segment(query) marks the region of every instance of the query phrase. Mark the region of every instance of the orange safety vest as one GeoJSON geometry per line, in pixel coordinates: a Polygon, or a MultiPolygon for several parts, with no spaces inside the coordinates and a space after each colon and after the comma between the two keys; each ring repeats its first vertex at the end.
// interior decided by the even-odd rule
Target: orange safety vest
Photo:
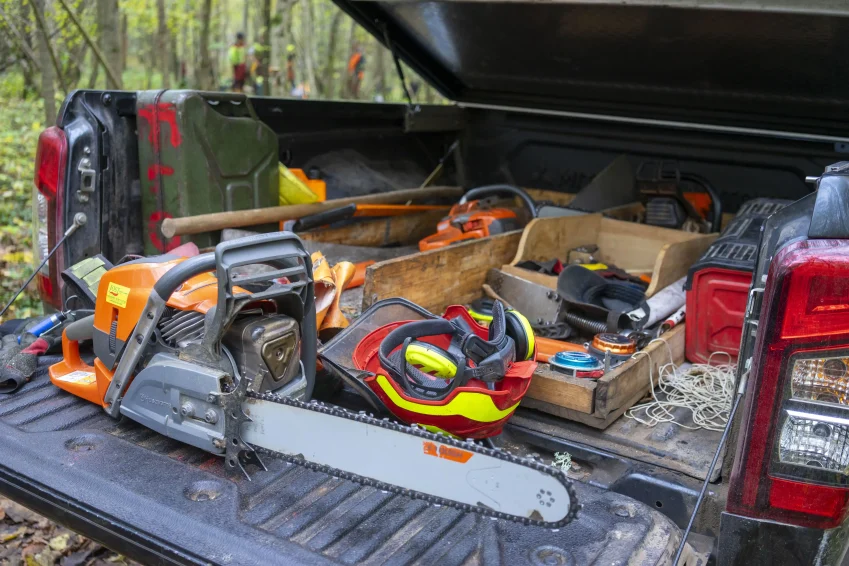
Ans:
{"type": "Polygon", "coordinates": [[[357,52],[352,54],[349,60],[348,65],[348,72],[349,76],[353,76],[356,71],[359,64],[362,58],[362,53],[357,52]]]}

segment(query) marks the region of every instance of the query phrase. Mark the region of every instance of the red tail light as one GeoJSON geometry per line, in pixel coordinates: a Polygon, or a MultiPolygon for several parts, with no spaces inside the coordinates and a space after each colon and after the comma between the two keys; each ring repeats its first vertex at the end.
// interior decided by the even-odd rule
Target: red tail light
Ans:
{"type": "MultiPolygon", "coordinates": [[[[63,203],[65,172],[67,165],[67,142],[64,132],[54,125],[42,132],[39,138],[35,164],[33,203],[33,237],[35,249],[34,257],[35,265],[39,265],[61,236],[64,230],[63,213],[63,203]]],[[[61,253],[56,253],[37,276],[39,291],[42,299],[57,308],[61,308],[61,296],[58,278],[62,268],[61,253]]]]}
{"type": "Polygon", "coordinates": [[[849,512],[849,240],[809,240],[791,245],[778,253],[771,264],[758,326],[759,331],[749,378],[747,407],[742,421],[727,506],[731,513],[815,528],[830,528],[840,524],[849,512]]]}

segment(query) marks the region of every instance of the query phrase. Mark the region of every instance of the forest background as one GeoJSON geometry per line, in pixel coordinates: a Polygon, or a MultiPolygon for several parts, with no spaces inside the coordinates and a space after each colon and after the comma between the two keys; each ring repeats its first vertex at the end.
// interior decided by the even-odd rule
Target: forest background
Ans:
{"type": "MultiPolygon", "coordinates": [[[[39,133],[54,122],[63,98],[74,89],[116,89],[135,90],[178,88],[227,91],[233,88],[233,71],[228,55],[238,32],[244,33],[249,76],[244,90],[250,94],[293,98],[358,100],[372,102],[401,102],[406,99],[391,53],[329,0],[0,0],[0,303],[5,304],[32,270],[31,208],[35,151],[39,133]]],[[[444,102],[437,92],[404,66],[404,72],[415,100],[424,103],[444,102]]],[[[41,312],[35,293],[30,290],[19,298],[6,317],[28,317],[41,312]]]]}

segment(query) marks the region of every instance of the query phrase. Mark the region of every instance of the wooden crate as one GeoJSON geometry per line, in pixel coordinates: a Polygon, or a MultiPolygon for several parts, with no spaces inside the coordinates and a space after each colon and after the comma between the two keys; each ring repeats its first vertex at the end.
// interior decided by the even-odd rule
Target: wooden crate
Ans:
{"type": "MultiPolygon", "coordinates": [[[[542,260],[565,256],[566,250],[580,245],[598,244],[602,258],[626,269],[642,269],[652,274],[651,293],[681,278],[716,236],[693,234],[612,220],[597,214],[576,217],[533,220],[523,232],[513,232],[432,251],[380,262],[367,269],[364,287],[363,309],[382,299],[399,296],[404,297],[436,313],[453,304],[466,304],[479,297],[489,269],[499,268],[556,289],[556,278],[516,268],[514,264],[525,259],[542,260]]],[[[669,349],[661,342],[646,348],[646,353],[625,363],[598,380],[572,378],[550,370],[547,364],[540,364],[523,405],[598,428],[605,428],[648,392],[650,375],[657,376],[659,366],[669,362],[669,349]]],[[[673,361],[677,364],[684,362],[684,326],[680,325],[663,336],[672,352],[673,361]]]]}
{"type": "Polygon", "coordinates": [[[609,262],[630,272],[651,274],[652,281],[647,291],[648,297],[686,275],[688,269],[716,238],[717,234],[702,235],[605,218],[600,213],[576,217],[535,219],[525,228],[515,256],[509,264],[502,268],[506,272],[543,285],[553,289],[557,289],[557,277],[531,272],[515,266],[523,261],[547,261],[557,257],[565,262],[568,250],[581,246],[597,245],[599,249],[598,256],[601,262],[609,262]]]}
{"type": "Polygon", "coordinates": [[[483,239],[473,240],[444,248],[379,262],[367,268],[363,291],[363,310],[380,300],[393,297],[404,297],[435,313],[440,313],[448,306],[454,304],[466,304],[481,296],[481,287],[484,283],[489,269],[501,266],[515,256],[523,232],[514,231],[483,239]]]}
{"type": "MultiPolygon", "coordinates": [[[[509,264],[502,267],[504,271],[556,290],[558,277],[535,273],[515,266],[525,260],[546,261],[556,257],[565,260],[568,250],[585,245],[597,245],[599,261],[611,263],[632,273],[648,273],[653,278],[646,294],[651,295],[685,276],[689,268],[716,238],[716,234],[702,235],[626,222],[595,215],[560,219],[536,219],[526,227],[514,258],[509,264]]],[[[599,428],[605,428],[648,393],[650,375],[657,376],[658,366],[670,362],[670,348],[675,364],[684,362],[684,325],[680,326],[663,336],[669,346],[657,342],[646,349],[646,354],[630,360],[596,381],[568,377],[550,370],[547,365],[541,365],[524,400],[523,405],[599,428]]]]}
{"type": "Polygon", "coordinates": [[[664,343],[656,342],[644,349],[643,353],[627,361],[597,380],[574,378],[551,370],[547,364],[540,364],[534,375],[528,392],[521,405],[601,429],[608,426],[649,392],[650,378],[656,386],[659,367],[670,362],[670,352],[676,366],[684,362],[685,327],[682,323],[662,336],[669,348],[664,343]]]}

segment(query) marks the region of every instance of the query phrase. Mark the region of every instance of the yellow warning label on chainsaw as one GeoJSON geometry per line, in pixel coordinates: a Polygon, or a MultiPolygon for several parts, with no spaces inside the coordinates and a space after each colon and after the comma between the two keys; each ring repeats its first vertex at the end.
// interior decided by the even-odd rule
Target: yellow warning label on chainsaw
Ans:
{"type": "Polygon", "coordinates": [[[56,378],[60,381],[83,384],[88,385],[93,383],[96,381],[96,377],[94,373],[78,370],[56,378]]]}
{"type": "Polygon", "coordinates": [[[128,297],[130,292],[130,288],[119,285],[113,282],[110,282],[107,291],[106,302],[117,306],[121,308],[126,308],[128,297]]]}

